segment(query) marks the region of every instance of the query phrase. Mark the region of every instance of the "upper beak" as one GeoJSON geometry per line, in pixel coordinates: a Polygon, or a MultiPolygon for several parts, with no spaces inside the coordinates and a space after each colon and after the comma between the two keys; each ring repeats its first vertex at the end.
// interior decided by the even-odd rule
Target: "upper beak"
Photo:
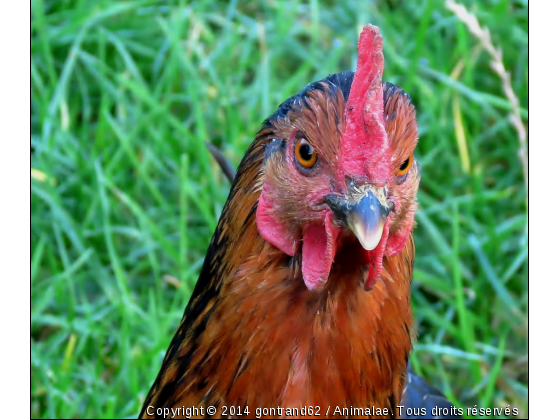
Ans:
{"type": "Polygon", "coordinates": [[[349,228],[355,235],[365,250],[371,251],[376,248],[381,239],[386,219],[392,208],[391,203],[387,204],[386,190],[383,188],[366,185],[358,188],[352,188],[347,195],[343,197],[334,195],[327,196],[325,200],[333,212],[338,221],[349,228]]]}

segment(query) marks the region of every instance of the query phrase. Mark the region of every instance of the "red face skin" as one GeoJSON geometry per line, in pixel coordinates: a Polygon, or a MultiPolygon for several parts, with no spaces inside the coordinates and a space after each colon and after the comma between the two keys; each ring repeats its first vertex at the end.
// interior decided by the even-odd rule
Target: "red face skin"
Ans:
{"type": "Polygon", "coordinates": [[[261,237],[292,257],[298,252],[301,241],[303,278],[308,290],[321,290],[327,280],[337,251],[352,232],[339,221],[337,216],[325,202],[326,197],[334,195],[348,199],[352,198],[350,183],[357,186],[378,187],[378,191],[384,191],[381,201],[386,200],[394,207],[384,221],[381,238],[373,250],[367,251],[368,271],[364,287],[369,290],[380,275],[384,256],[393,256],[401,252],[413,228],[415,199],[419,179],[417,164],[412,165],[412,176],[397,177],[399,168],[407,158],[411,158],[416,141],[417,130],[413,110],[411,120],[413,131],[405,124],[395,124],[395,112],[411,114],[399,101],[388,102],[392,108],[390,113],[384,107],[384,95],[381,80],[383,69],[382,38],[376,27],[369,25],[362,32],[358,45],[358,65],[346,104],[340,94],[335,99],[321,91],[310,93],[306,98],[307,106],[300,109],[297,118],[288,116],[286,121],[280,121],[276,128],[279,134],[287,133],[282,140],[273,140],[275,149],[265,163],[263,188],[257,211],[257,226],[261,237]],[[295,144],[301,136],[305,137],[318,155],[317,163],[310,169],[303,168],[295,158],[295,144]]]}

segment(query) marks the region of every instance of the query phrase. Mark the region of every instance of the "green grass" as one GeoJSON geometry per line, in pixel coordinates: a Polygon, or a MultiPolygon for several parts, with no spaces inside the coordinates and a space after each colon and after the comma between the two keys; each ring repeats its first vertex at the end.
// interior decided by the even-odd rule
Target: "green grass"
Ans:
{"type": "MultiPolygon", "coordinates": [[[[522,168],[517,156],[518,140],[507,119],[511,106],[502,93],[500,80],[489,68],[489,57],[460,21],[438,1],[337,2],[333,1],[203,1],[32,0],[31,124],[32,212],[31,275],[31,415],[35,417],[124,417],[137,415],[188,300],[230,186],[204,147],[204,141],[213,141],[237,164],[264,119],[284,100],[311,82],[332,73],[354,68],[358,30],[368,21],[380,27],[385,39],[385,80],[402,85],[417,106],[421,140],[416,153],[422,169],[413,301],[419,339],[412,359],[415,369],[462,407],[519,407],[521,417],[527,413],[528,371],[527,357],[528,231],[522,168]],[[466,142],[457,141],[456,128],[462,124],[466,142]]],[[[526,1],[468,1],[466,5],[492,33],[493,42],[501,47],[526,123],[528,94],[528,6],[526,1]]]]}

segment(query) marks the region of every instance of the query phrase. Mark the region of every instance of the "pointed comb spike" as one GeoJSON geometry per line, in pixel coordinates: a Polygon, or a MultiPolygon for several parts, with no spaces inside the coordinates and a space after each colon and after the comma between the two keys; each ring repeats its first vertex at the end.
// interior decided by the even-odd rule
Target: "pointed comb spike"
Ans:
{"type": "Polygon", "coordinates": [[[371,160],[377,152],[381,152],[387,148],[387,136],[385,130],[382,79],[384,66],[383,45],[383,40],[378,27],[368,24],[362,30],[358,43],[358,53],[357,66],[345,110],[346,126],[342,141],[342,150],[344,171],[346,176],[371,177],[371,160]]]}
{"type": "Polygon", "coordinates": [[[357,66],[347,105],[353,105],[355,109],[364,103],[365,96],[373,80],[377,75],[381,76],[383,72],[383,57],[382,53],[383,39],[379,32],[379,28],[368,23],[361,32],[358,44],[358,53],[357,66]]]}

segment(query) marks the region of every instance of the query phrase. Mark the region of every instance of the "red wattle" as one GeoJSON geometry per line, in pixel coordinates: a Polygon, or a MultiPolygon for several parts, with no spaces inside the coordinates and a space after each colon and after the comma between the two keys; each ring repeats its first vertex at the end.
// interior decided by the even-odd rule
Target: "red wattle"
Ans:
{"type": "Polygon", "coordinates": [[[369,262],[369,268],[368,277],[364,285],[365,290],[371,290],[375,284],[381,272],[385,250],[389,233],[389,229],[387,221],[386,221],[381,239],[377,247],[372,250],[368,252],[369,262]]]}
{"type": "Polygon", "coordinates": [[[315,224],[306,228],[303,234],[302,263],[302,269],[304,282],[308,289],[314,291],[321,290],[328,278],[336,250],[336,241],[340,230],[331,224],[332,214],[329,210],[325,215],[324,224],[315,224]]]}

